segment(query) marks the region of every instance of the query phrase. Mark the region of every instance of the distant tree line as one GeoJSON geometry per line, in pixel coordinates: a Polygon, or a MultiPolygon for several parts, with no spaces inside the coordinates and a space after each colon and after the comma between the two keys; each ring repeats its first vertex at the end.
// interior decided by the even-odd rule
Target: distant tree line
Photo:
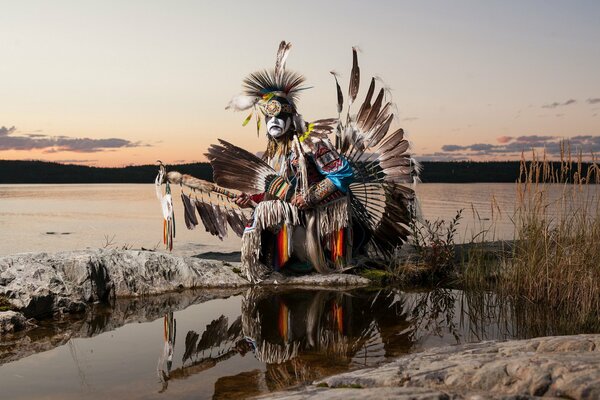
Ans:
{"type": "MultiPolygon", "coordinates": [[[[153,183],[158,171],[158,165],[147,165],[131,166],[119,168],[95,167],[38,161],[18,161],[0,160],[0,183],[153,183]]],[[[212,180],[212,169],[209,163],[179,164],[170,168],[175,169],[182,173],[190,174],[204,180],[212,180]]]]}
{"type": "MultiPolygon", "coordinates": [[[[143,165],[118,168],[96,167],[38,161],[22,161],[0,160],[0,183],[6,184],[11,183],[152,183],[158,171],[158,165],[143,165]]],[[[520,166],[519,161],[481,162],[463,161],[465,162],[423,162],[420,178],[425,183],[440,183],[515,182],[519,178],[520,166]]],[[[186,173],[205,180],[212,181],[212,167],[207,163],[168,165],[168,169],[176,170],[182,173],[186,173]]],[[[586,174],[589,164],[582,164],[582,173],[586,174]]],[[[555,163],[555,168],[560,169],[560,163],[555,163]]]]}

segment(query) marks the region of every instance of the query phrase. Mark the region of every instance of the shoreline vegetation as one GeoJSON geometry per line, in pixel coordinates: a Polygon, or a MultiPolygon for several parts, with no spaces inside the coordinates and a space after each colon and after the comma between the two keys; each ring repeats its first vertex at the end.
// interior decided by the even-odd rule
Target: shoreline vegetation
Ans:
{"type": "MultiPolygon", "coordinates": [[[[157,173],[157,165],[147,165],[129,166],[117,168],[105,167],[96,167],[40,161],[10,160],[0,160],[0,184],[53,184],[76,183],[82,184],[89,183],[152,183],[157,173]]],[[[423,161],[422,166],[422,172],[420,177],[423,183],[514,183],[518,180],[522,170],[521,161],[495,161],[485,162],[463,161],[452,161],[444,162],[423,161]]],[[[209,163],[191,163],[189,164],[175,164],[168,167],[204,180],[212,181],[212,170],[209,163]]],[[[594,162],[581,162],[581,174],[585,176],[589,170],[594,168],[594,162]]],[[[576,170],[570,169],[564,178],[574,182],[576,170]]],[[[555,170],[560,169],[561,161],[546,162],[555,170]]],[[[531,163],[526,161],[527,169],[531,163]]]]}
{"type": "Polygon", "coordinates": [[[600,182],[600,166],[595,162],[583,164],[581,155],[575,158],[564,152],[559,163],[551,162],[533,152],[531,161],[521,160],[516,188],[515,213],[509,217],[514,225],[514,239],[509,241],[494,241],[493,235],[496,218],[501,212],[492,202],[492,226],[479,232],[474,232],[470,242],[458,246],[454,240],[463,210],[459,210],[452,220],[416,220],[411,227],[412,235],[411,241],[392,263],[379,269],[362,270],[362,276],[387,284],[440,286],[447,285],[470,290],[492,290],[504,296],[567,313],[573,317],[581,328],[599,327],[600,315],[600,194],[594,186],[600,182]]]}

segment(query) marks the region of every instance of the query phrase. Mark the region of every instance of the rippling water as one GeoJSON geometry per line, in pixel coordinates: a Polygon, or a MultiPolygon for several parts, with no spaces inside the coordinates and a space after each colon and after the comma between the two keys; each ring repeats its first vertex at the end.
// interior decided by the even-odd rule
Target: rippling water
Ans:
{"type": "MultiPolygon", "coordinates": [[[[162,215],[152,184],[71,184],[67,185],[0,185],[0,255],[20,252],[68,250],[103,247],[108,244],[135,248],[162,249],[162,215]]],[[[513,184],[420,184],[417,189],[424,216],[430,219],[442,218],[451,219],[459,209],[465,209],[458,240],[468,240],[476,233],[489,226],[491,219],[499,215],[492,215],[492,201],[496,202],[504,214],[492,233],[495,238],[512,238],[512,225],[507,217],[511,214],[514,206],[515,188],[513,184]]],[[[179,188],[174,188],[174,193],[177,227],[174,254],[193,255],[210,251],[238,251],[240,244],[239,239],[233,235],[221,241],[207,234],[200,226],[192,231],[187,230],[183,222],[183,210],[179,196],[179,188]]]]}

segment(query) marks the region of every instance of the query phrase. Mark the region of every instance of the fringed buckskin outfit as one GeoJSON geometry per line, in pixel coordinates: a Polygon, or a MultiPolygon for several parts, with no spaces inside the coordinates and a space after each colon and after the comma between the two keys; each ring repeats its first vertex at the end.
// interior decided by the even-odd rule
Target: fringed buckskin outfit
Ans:
{"type": "Polygon", "coordinates": [[[354,175],[351,167],[346,159],[340,155],[326,139],[308,138],[301,143],[303,155],[297,156],[294,146],[288,154],[273,158],[267,157],[265,161],[273,167],[278,167],[285,178],[272,182],[264,193],[252,195],[252,200],[257,203],[252,222],[246,229],[242,241],[242,261],[252,276],[288,268],[297,271],[315,269],[320,272],[343,268],[350,259],[352,252],[352,230],[349,224],[351,220],[348,191],[354,175]],[[306,184],[308,188],[305,197],[309,208],[302,212],[289,204],[291,197],[300,190],[299,185],[302,162],[305,166],[306,184]]]}

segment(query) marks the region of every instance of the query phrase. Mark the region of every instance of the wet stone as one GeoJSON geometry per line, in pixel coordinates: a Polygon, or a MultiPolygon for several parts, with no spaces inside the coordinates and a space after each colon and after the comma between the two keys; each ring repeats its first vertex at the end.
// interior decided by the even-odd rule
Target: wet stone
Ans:
{"type": "Polygon", "coordinates": [[[13,311],[5,311],[0,313],[0,334],[12,333],[23,329],[26,327],[27,323],[26,319],[23,314],[13,311]]]}

